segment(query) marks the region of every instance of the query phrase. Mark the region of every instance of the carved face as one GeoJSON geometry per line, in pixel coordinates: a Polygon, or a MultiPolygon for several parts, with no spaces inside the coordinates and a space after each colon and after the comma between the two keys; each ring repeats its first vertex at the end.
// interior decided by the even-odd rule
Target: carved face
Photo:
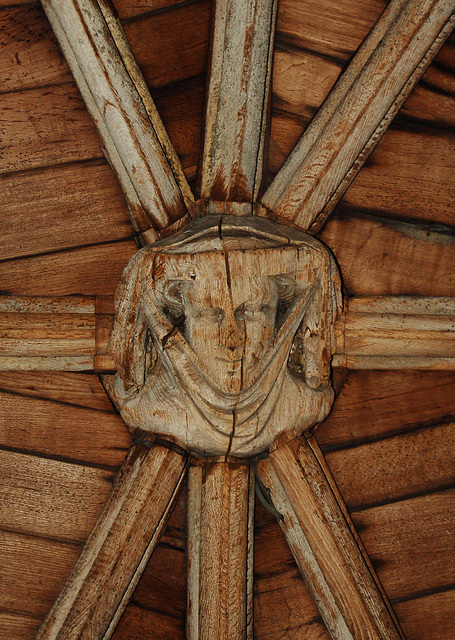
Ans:
{"type": "Polygon", "coordinates": [[[273,279],[266,277],[249,278],[235,277],[231,279],[228,258],[221,255],[214,272],[213,262],[207,266],[206,273],[200,272],[197,279],[186,288],[184,295],[185,323],[184,334],[186,339],[200,360],[206,372],[219,389],[228,393],[236,393],[248,387],[255,379],[255,373],[262,358],[269,348],[273,338],[278,300],[278,287],[273,279]]]}

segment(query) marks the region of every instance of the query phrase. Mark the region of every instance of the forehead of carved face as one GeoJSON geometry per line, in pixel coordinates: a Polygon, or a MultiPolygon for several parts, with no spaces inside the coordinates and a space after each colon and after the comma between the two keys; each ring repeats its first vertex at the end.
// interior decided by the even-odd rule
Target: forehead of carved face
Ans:
{"type": "Polygon", "coordinates": [[[202,366],[207,374],[217,386],[228,393],[236,393],[250,386],[260,372],[260,363],[273,341],[278,300],[278,287],[274,279],[266,276],[242,274],[227,254],[219,254],[199,267],[197,277],[185,286],[183,296],[185,320],[184,333],[186,339],[199,358],[202,366]]]}

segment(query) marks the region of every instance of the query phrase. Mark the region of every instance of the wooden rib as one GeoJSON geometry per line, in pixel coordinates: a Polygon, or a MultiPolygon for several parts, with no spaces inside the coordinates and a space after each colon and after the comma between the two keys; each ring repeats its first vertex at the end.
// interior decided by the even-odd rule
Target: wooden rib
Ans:
{"type": "MultiPolygon", "coordinates": [[[[354,369],[406,369],[455,370],[455,350],[453,337],[455,332],[455,298],[435,297],[390,296],[357,298],[350,299],[336,325],[337,349],[333,359],[333,366],[354,369]]],[[[0,370],[40,370],[69,371],[94,370],[107,373],[115,370],[115,365],[109,354],[109,342],[114,319],[113,299],[106,297],[70,297],[52,298],[0,296],[0,370]]]]}
{"type": "Polygon", "coordinates": [[[253,555],[254,474],[247,463],[211,462],[203,466],[191,467],[189,474],[188,543],[188,589],[187,634],[188,640],[252,640],[253,566],[253,555]]]}
{"type": "Polygon", "coordinates": [[[307,441],[303,437],[272,451],[268,458],[259,462],[257,470],[261,482],[269,491],[274,506],[284,518],[280,523],[295,559],[310,590],[333,640],[397,640],[402,637],[371,574],[327,479],[307,441]]]}
{"type": "Polygon", "coordinates": [[[270,85],[273,44],[276,14],[276,0],[221,0],[216,2],[209,88],[206,115],[205,137],[201,175],[201,198],[217,201],[253,202],[257,197],[262,179],[270,85]]]}
{"type": "Polygon", "coordinates": [[[394,117],[450,33],[455,23],[455,0],[392,0],[368,37],[287,160],[260,202],[277,214],[314,233],[319,230],[384,133],[394,117]]]}
{"type": "Polygon", "coordinates": [[[87,107],[98,129],[110,161],[125,194],[133,223],[139,231],[149,233],[144,237],[146,242],[156,239],[153,229],[163,229],[177,220],[188,215],[188,210],[193,207],[191,194],[176,154],[172,147],[124,36],[106,1],[102,3],[102,10],[96,0],[41,0],[45,11],[69,64],[87,107]]]}
{"type": "Polygon", "coordinates": [[[131,449],[115,480],[107,502],[97,521],[65,586],[36,636],[36,640],[60,640],[76,637],[80,640],[107,639],[111,636],[163,530],[175,500],[185,472],[187,455],[157,444],[149,448],[136,443],[131,449]]]}

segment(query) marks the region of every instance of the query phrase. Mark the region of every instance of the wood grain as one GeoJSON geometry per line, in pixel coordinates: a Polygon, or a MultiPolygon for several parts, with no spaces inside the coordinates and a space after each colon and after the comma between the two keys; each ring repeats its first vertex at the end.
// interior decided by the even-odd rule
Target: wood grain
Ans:
{"type": "Polygon", "coordinates": [[[142,445],[133,445],[115,481],[109,497],[67,583],[38,633],[37,638],[62,638],[77,634],[80,638],[111,637],[116,625],[159,538],[175,499],[185,468],[186,458],[170,449],[155,445],[148,449],[142,445]]]}
{"type": "Polygon", "coordinates": [[[87,245],[130,238],[134,231],[128,217],[126,204],[116,180],[110,168],[104,160],[85,163],[77,163],[25,172],[9,174],[1,179],[4,198],[0,206],[0,260],[45,253],[87,245]],[[33,210],[33,222],[31,226],[30,215],[33,210]]]}
{"type": "Polygon", "coordinates": [[[406,635],[407,640],[445,640],[450,637],[455,627],[455,591],[453,590],[444,591],[408,601],[395,603],[394,607],[397,612],[406,635]]]}
{"type": "Polygon", "coordinates": [[[249,0],[243,3],[236,3],[230,0],[223,0],[215,4],[214,28],[211,46],[210,76],[205,121],[205,135],[201,171],[201,197],[217,201],[253,202],[257,199],[264,171],[263,158],[265,144],[271,79],[272,57],[277,3],[273,0],[263,1],[249,0]]]}
{"type": "Polygon", "coordinates": [[[0,633],[9,640],[28,640],[29,638],[33,638],[40,625],[40,618],[19,614],[14,612],[0,611],[0,633]]]}
{"type": "Polygon", "coordinates": [[[424,222],[413,224],[404,221],[370,216],[348,210],[337,214],[330,219],[321,235],[321,239],[332,249],[340,267],[346,289],[351,295],[358,296],[419,295],[424,296],[452,296],[454,291],[455,245],[451,230],[437,227],[433,229],[424,222]]]}
{"type": "Polygon", "coordinates": [[[336,400],[331,414],[326,421],[315,429],[316,438],[325,452],[331,449],[359,445],[363,443],[419,428],[435,425],[455,419],[453,400],[455,392],[455,376],[454,372],[384,371],[350,371],[340,394],[336,400]]]}
{"type": "Polygon", "coordinates": [[[262,203],[279,215],[296,223],[305,229],[317,230],[326,219],[388,126],[402,104],[452,29],[451,18],[455,4],[429,1],[403,3],[397,1],[390,4],[342,77],[278,175],[262,199],[262,203]]]}
{"type": "Polygon", "coordinates": [[[186,2],[186,0],[115,0],[114,4],[119,16],[123,20],[127,20],[133,18],[140,19],[143,14],[147,14],[164,10],[170,10],[182,3],[186,2]]]}
{"type": "Polygon", "coordinates": [[[455,550],[454,535],[455,494],[452,489],[435,493],[385,505],[352,514],[353,519],[389,599],[416,597],[448,585],[453,585],[453,568],[455,550]]]}
{"type": "Polygon", "coordinates": [[[189,476],[188,541],[188,592],[187,635],[190,640],[208,640],[237,638],[252,640],[252,608],[253,588],[252,577],[254,476],[248,464],[233,464],[225,462],[207,463],[204,467],[191,467],[189,476]]]}
{"type": "Polygon", "coordinates": [[[32,456],[0,450],[1,470],[1,488],[0,527],[25,534],[53,538],[70,542],[84,542],[93,526],[110,490],[114,472],[32,456]]]}
{"type": "Polygon", "coordinates": [[[143,92],[143,79],[137,69],[125,37],[107,3],[95,4],[81,0],[74,3],[70,1],[65,5],[46,0],[43,5],[70,66],[88,109],[96,124],[112,164],[129,202],[132,219],[142,231],[146,230],[146,219],[151,227],[162,228],[187,214],[187,184],[177,158],[169,144],[157,112],[147,91],[143,92]]]}
{"type": "Polygon", "coordinates": [[[281,525],[299,567],[318,606],[321,615],[333,638],[401,638],[400,634],[371,575],[326,479],[312,451],[303,437],[289,444],[274,450],[267,459],[260,461],[257,468],[260,480],[269,491],[274,506],[283,517],[281,525]]]}
{"type": "Polygon", "coordinates": [[[140,607],[134,604],[130,604],[126,609],[112,637],[112,640],[143,640],[145,634],[155,640],[185,640],[184,622],[166,615],[158,611],[151,611],[140,607]]]}

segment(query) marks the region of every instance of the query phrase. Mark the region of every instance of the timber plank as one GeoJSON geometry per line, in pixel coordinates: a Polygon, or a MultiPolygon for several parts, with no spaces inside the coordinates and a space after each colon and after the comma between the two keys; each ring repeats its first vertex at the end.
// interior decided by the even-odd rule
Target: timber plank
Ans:
{"type": "MultiPolygon", "coordinates": [[[[438,128],[419,127],[399,129],[396,125],[385,134],[372,155],[347,191],[341,203],[345,207],[372,213],[376,211],[382,216],[388,216],[402,219],[425,220],[453,226],[454,222],[452,213],[453,195],[455,188],[455,133],[438,128]]],[[[451,111],[455,113],[455,99],[451,111]]]]}
{"type": "Polygon", "coordinates": [[[39,2],[33,3],[25,3],[9,2],[0,2],[0,31],[2,35],[0,54],[0,74],[2,79],[1,92],[5,92],[56,84],[71,81],[71,75],[68,67],[60,51],[52,31],[39,2]]]}
{"type": "Polygon", "coordinates": [[[211,3],[207,0],[198,0],[176,7],[172,10],[144,16],[139,20],[127,21],[124,25],[125,32],[136,60],[140,67],[148,86],[154,89],[195,76],[205,74],[207,64],[208,48],[211,14],[211,3]]]}
{"type": "Polygon", "coordinates": [[[394,608],[398,616],[407,640],[447,640],[452,637],[455,627],[455,590],[450,590],[441,592],[403,602],[398,602],[394,604],[394,608]]]}
{"type": "Polygon", "coordinates": [[[425,222],[419,224],[353,213],[348,211],[337,212],[328,222],[320,237],[333,251],[340,267],[346,289],[352,295],[401,295],[452,296],[454,289],[455,257],[455,238],[450,231],[436,227],[433,231],[425,222]]]}
{"type": "Polygon", "coordinates": [[[52,400],[56,402],[109,413],[115,414],[116,412],[97,375],[68,372],[10,372],[0,371],[0,392],[10,392],[20,396],[45,400],[52,400]]]}
{"type": "Polygon", "coordinates": [[[11,530],[29,535],[35,535],[73,542],[83,542],[88,536],[105,501],[110,490],[114,472],[18,453],[0,450],[1,472],[0,497],[0,528],[11,530]]]}
{"type": "Polygon", "coordinates": [[[254,625],[255,637],[259,640],[328,640],[330,637],[296,565],[284,536],[274,516],[257,500],[255,510],[254,572],[255,580],[254,625]]]}
{"type": "Polygon", "coordinates": [[[184,620],[175,618],[160,612],[144,609],[132,603],[130,603],[127,607],[112,637],[112,640],[144,640],[145,637],[153,638],[153,640],[185,640],[185,627],[184,620]]]}
{"type": "Polygon", "coordinates": [[[132,235],[133,229],[129,220],[124,199],[114,175],[105,160],[91,163],[73,164],[4,176],[1,180],[4,197],[0,206],[0,260],[29,255],[45,253],[78,246],[123,239],[132,235]]]}
{"type": "Polygon", "coordinates": [[[17,295],[61,296],[68,295],[85,295],[114,296],[115,291],[121,274],[128,261],[137,250],[137,246],[132,240],[122,241],[95,245],[64,251],[3,262],[0,267],[2,293],[17,295]]]}
{"type": "Polygon", "coordinates": [[[97,133],[75,84],[70,82],[62,84],[2,94],[2,112],[3,158],[0,173],[19,171],[77,161],[93,159],[102,157],[102,151],[97,133]]]}
{"type": "Polygon", "coordinates": [[[323,451],[354,445],[417,428],[441,423],[455,419],[455,415],[453,399],[455,395],[455,376],[454,372],[424,371],[350,371],[342,389],[327,420],[315,429],[315,435],[323,451]]]}
{"type": "Polygon", "coordinates": [[[19,614],[38,616],[43,619],[60,591],[80,552],[80,545],[71,543],[51,540],[5,531],[1,531],[2,543],[0,552],[2,571],[2,588],[0,592],[0,609],[8,611],[13,611],[19,614]]]}
{"type": "Polygon", "coordinates": [[[139,19],[143,13],[151,13],[162,10],[170,10],[177,5],[187,2],[189,0],[114,0],[113,3],[121,20],[125,20],[133,18],[139,19]]]}
{"type": "Polygon", "coordinates": [[[455,425],[453,422],[411,432],[352,448],[327,453],[325,457],[346,504],[350,510],[364,509],[378,504],[390,502],[421,493],[444,489],[455,485],[455,442],[453,437],[455,425]]]}
{"type": "Polygon", "coordinates": [[[455,490],[448,490],[380,506],[352,514],[353,520],[389,599],[408,598],[453,584],[453,569],[455,557],[455,490]]]}
{"type": "Polygon", "coordinates": [[[25,615],[9,611],[0,611],[0,637],[10,640],[26,640],[34,638],[35,635],[39,627],[41,619],[37,617],[25,615]]]}
{"type": "Polygon", "coordinates": [[[116,468],[120,466],[131,443],[131,439],[121,418],[117,414],[69,405],[52,401],[1,392],[0,397],[0,446],[16,450],[98,465],[116,468]]]}

